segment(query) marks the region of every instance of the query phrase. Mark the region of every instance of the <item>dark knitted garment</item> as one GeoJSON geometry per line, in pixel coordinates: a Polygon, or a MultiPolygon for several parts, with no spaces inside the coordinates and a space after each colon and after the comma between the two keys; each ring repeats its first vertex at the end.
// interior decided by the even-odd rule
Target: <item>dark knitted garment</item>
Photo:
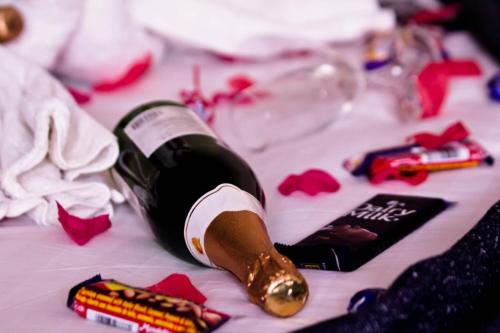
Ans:
{"type": "Polygon", "coordinates": [[[475,227],[446,252],[441,255],[421,261],[405,270],[385,293],[374,302],[365,306],[357,312],[336,318],[296,331],[301,332],[327,333],[346,332],[352,333],[391,332],[397,333],[406,332],[500,332],[500,202],[497,202],[478,223],[475,227]]]}

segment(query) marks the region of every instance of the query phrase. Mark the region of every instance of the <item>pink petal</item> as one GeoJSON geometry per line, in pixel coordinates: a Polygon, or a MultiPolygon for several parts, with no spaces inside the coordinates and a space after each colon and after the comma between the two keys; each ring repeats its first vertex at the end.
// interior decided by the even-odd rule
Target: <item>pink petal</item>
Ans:
{"type": "Polygon", "coordinates": [[[402,181],[414,186],[418,185],[422,183],[427,179],[428,175],[428,170],[420,170],[410,173],[405,173],[398,169],[393,166],[391,158],[379,157],[374,160],[371,167],[370,174],[370,182],[373,184],[379,184],[389,179],[393,179],[402,181]]]}
{"type": "Polygon", "coordinates": [[[80,105],[88,103],[91,99],[90,95],[88,94],[83,93],[83,92],[73,88],[69,87],[67,87],[67,89],[74,99],[75,99],[76,103],[80,105]]]}
{"type": "Polygon", "coordinates": [[[453,4],[449,5],[442,6],[435,10],[420,10],[418,11],[410,17],[410,21],[419,24],[427,24],[438,23],[451,20],[457,16],[462,7],[460,4],[453,4]]]}
{"type": "Polygon", "coordinates": [[[449,72],[444,64],[440,62],[432,62],[427,64],[418,75],[416,81],[416,88],[419,95],[422,108],[421,118],[427,118],[436,116],[440,113],[442,104],[448,92],[449,72]]]}
{"type": "Polygon", "coordinates": [[[428,149],[435,149],[452,142],[466,139],[469,135],[467,128],[459,121],[449,126],[444,132],[440,134],[436,134],[424,132],[419,133],[415,134],[407,139],[408,142],[415,143],[428,149]]]}
{"type": "Polygon", "coordinates": [[[482,76],[482,71],[479,65],[475,60],[463,59],[454,59],[452,60],[447,60],[444,62],[450,75],[455,76],[482,76]]]}
{"type": "Polygon", "coordinates": [[[228,84],[232,92],[238,92],[243,90],[255,84],[254,80],[248,76],[243,74],[239,74],[241,75],[235,75],[229,78],[228,80],[228,84]]]}
{"type": "Polygon", "coordinates": [[[57,202],[58,214],[59,220],[63,228],[70,237],[72,239],[79,245],[84,245],[95,236],[105,231],[111,227],[111,223],[107,214],[87,219],[83,219],[70,214],[57,202]]]}
{"type": "Polygon", "coordinates": [[[120,88],[125,87],[133,83],[139,79],[150,67],[152,62],[152,54],[148,53],[145,55],[130,66],[127,72],[121,77],[115,80],[109,81],[104,81],[96,84],[93,88],[94,90],[102,92],[109,92],[120,88]]]}
{"type": "Polygon", "coordinates": [[[279,185],[278,189],[281,194],[287,196],[296,191],[300,191],[312,196],[314,196],[322,192],[327,192],[332,193],[337,191],[340,189],[340,185],[338,181],[325,171],[317,169],[311,169],[299,175],[290,175],[279,185]]]}
{"type": "Polygon", "coordinates": [[[154,292],[167,295],[175,297],[183,298],[201,305],[205,303],[206,298],[197,288],[193,286],[189,278],[183,274],[175,273],[168,276],[162,280],[155,284],[144,289],[154,292]]]}
{"type": "Polygon", "coordinates": [[[448,92],[448,83],[450,78],[454,76],[477,76],[481,75],[481,69],[475,61],[471,60],[446,60],[442,62],[431,62],[427,64],[417,76],[416,83],[416,87],[419,94],[423,112],[420,118],[427,118],[436,116],[440,113],[443,102],[448,92]]]}

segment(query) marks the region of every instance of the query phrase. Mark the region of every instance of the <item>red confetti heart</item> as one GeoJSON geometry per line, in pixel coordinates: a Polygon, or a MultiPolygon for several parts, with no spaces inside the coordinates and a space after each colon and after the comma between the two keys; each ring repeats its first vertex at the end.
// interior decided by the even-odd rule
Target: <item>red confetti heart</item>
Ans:
{"type": "Polygon", "coordinates": [[[105,231],[111,227],[111,223],[108,214],[102,215],[96,217],[84,219],[70,214],[57,202],[58,214],[59,221],[66,232],[78,245],[84,245],[95,236],[105,231]]]}
{"type": "Polygon", "coordinates": [[[188,277],[183,274],[175,273],[168,276],[164,279],[153,285],[146,288],[145,289],[153,292],[167,295],[175,297],[183,298],[201,305],[204,304],[207,298],[193,285],[188,277]]]}
{"type": "Polygon", "coordinates": [[[300,191],[312,196],[314,196],[322,192],[327,192],[332,193],[337,191],[340,189],[340,185],[338,181],[325,171],[317,169],[310,169],[300,175],[290,175],[279,185],[278,190],[281,194],[287,196],[296,191],[300,191]]]}

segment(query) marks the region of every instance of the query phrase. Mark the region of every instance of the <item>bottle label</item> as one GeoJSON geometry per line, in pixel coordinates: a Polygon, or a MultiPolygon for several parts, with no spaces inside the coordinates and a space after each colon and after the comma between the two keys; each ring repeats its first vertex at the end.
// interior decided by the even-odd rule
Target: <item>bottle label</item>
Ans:
{"type": "Polygon", "coordinates": [[[187,108],[182,106],[161,106],[150,109],[139,114],[130,121],[123,130],[142,152],[145,156],[149,158],[157,148],[166,142],[180,136],[194,134],[200,134],[215,137],[213,131],[193,112],[187,108]]]}
{"type": "Polygon", "coordinates": [[[217,267],[210,260],[206,254],[204,243],[205,233],[211,223],[220,213],[228,211],[250,211],[256,213],[264,222],[264,209],[258,200],[248,192],[244,191],[233,185],[225,183],[218,186],[198,199],[196,203],[192,206],[186,219],[184,231],[184,236],[187,247],[194,258],[200,262],[208,266],[217,267]]]}

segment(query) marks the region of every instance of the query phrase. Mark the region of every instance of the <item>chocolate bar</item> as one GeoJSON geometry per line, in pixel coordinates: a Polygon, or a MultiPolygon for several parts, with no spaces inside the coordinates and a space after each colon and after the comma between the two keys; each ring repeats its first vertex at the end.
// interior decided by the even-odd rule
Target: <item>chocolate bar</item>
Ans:
{"type": "Polygon", "coordinates": [[[433,149],[427,149],[415,144],[395,147],[369,152],[362,158],[347,159],[344,163],[344,168],[348,170],[352,175],[357,176],[364,175],[371,176],[374,162],[384,160],[392,167],[405,172],[411,172],[421,170],[435,171],[442,170],[477,166],[481,164],[493,165],[494,161],[493,157],[480,145],[476,142],[468,139],[460,141],[449,143],[439,148],[433,149]]]}
{"type": "Polygon", "coordinates": [[[68,297],[67,306],[81,316],[89,320],[139,333],[160,332],[206,333],[214,330],[228,320],[229,316],[184,299],[156,293],[143,289],[134,287],[112,280],[104,280],[98,275],[81,283],[71,289],[68,297]]]}
{"type": "Polygon", "coordinates": [[[416,229],[451,205],[451,203],[439,198],[433,198],[384,194],[379,194],[294,245],[275,244],[276,250],[288,257],[300,268],[305,268],[340,271],[353,271],[416,229]]]}
{"type": "Polygon", "coordinates": [[[433,171],[477,166],[484,162],[489,165],[493,165],[493,158],[476,142],[469,140],[453,142],[436,149],[428,149],[421,147],[413,147],[409,152],[388,157],[384,157],[392,167],[408,172],[420,170],[424,170],[433,171]]]}

